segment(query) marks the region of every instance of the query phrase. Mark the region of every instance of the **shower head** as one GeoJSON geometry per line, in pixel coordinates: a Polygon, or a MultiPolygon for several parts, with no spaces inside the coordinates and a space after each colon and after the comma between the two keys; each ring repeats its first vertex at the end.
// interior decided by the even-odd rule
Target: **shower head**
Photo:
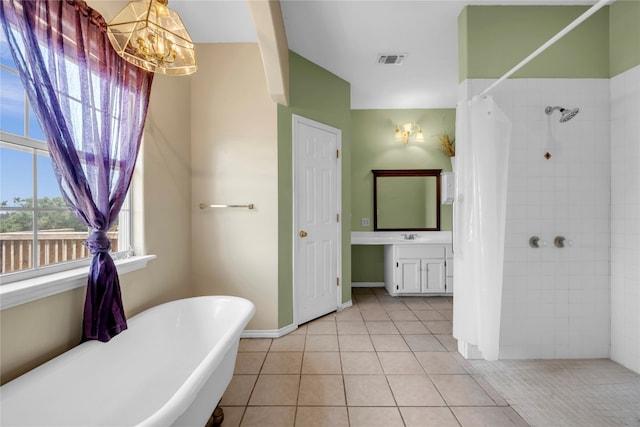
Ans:
{"type": "Polygon", "coordinates": [[[563,123],[568,121],[577,115],[579,111],[579,108],[575,108],[570,110],[558,106],[550,107],[552,106],[548,106],[545,108],[545,112],[547,115],[551,115],[553,111],[558,110],[562,113],[561,114],[560,122],[563,123]]]}

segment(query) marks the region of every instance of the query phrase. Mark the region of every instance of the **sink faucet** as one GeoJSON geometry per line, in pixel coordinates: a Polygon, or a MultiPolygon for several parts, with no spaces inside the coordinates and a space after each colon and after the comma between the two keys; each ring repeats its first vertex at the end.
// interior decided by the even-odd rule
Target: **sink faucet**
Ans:
{"type": "Polygon", "coordinates": [[[416,234],[411,234],[403,233],[405,240],[415,240],[415,237],[419,236],[416,234]]]}

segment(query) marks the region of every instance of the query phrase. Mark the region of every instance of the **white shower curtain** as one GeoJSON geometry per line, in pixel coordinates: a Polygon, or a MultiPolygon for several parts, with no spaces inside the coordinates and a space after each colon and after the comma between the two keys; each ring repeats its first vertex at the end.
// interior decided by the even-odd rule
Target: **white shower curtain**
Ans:
{"type": "Polygon", "coordinates": [[[454,273],[455,281],[453,335],[460,341],[476,345],[486,360],[498,360],[502,291],[507,190],[507,179],[511,126],[510,121],[490,96],[483,96],[460,102],[457,109],[456,124],[456,196],[454,204],[454,273]]]}

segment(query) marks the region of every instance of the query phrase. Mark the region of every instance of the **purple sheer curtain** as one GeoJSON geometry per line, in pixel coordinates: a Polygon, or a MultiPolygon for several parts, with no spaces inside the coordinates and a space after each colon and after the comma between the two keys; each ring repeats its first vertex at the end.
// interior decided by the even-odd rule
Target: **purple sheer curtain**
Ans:
{"type": "Polygon", "coordinates": [[[109,253],[111,244],[105,232],[115,224],[130,183],[140,143],[147,110],[153,74],[136,67],[120,58],[109,43],[104,19],[81,0],[0,0],[0,8],[2,25],[31,105],[45,133],[56,176],[67,205],[92,231],[86,243],[93,256],[88,280],[83,327],[83,340],[96,339],[105,342],[127,328],[116,267],[109,253]]]}

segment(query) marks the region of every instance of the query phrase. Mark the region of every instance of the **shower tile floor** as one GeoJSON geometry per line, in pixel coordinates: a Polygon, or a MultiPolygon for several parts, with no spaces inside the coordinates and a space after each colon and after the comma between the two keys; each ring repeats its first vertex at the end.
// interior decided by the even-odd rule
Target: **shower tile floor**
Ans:
{"type": "Polygon", "coordinates": [[[495,362],[489,362],[477,360],[470,361],[473,372],[484,377],[524,419],[534,426],[640,426],[640,376],[616,363],[607,359],[562,359],[558,360],[503,360],[495,362]]]}
{"type": "Polygon", "coordinates": [[[456,352],[457,344],[451,333],[452,297],[390,297],[383,288],[353,288],[353,307],[317,319],[278,339],[241,339],[233,378],[221,401],[225,416],[223,427],[273,426],[277,427],[332,426],[372,427],[417,426],[596,426],[623,425],[640,426],[640,376],[608,360],[501,361],[497,362],[466,361],[456,352]]]}

